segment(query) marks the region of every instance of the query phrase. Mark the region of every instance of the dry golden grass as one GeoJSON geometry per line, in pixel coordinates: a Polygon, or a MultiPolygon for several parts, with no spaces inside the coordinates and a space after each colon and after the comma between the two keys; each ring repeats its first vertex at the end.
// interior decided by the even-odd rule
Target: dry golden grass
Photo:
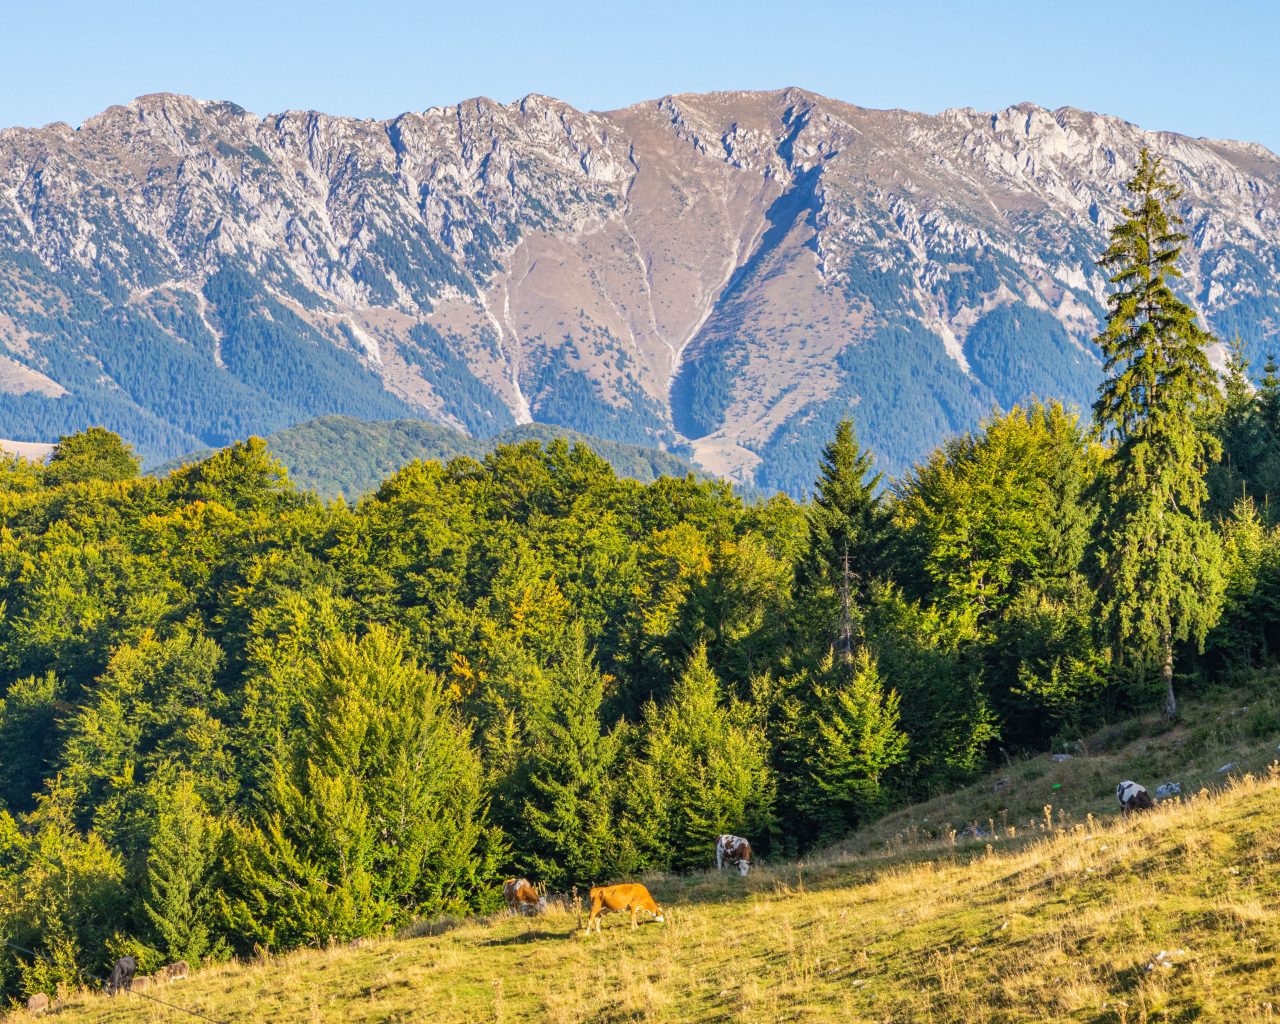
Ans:
{"type": "MultiPolygon", "coordinates": [[[[1268,720],[1250,732],[1234,706],[1199,716],[1196,730],[1148,723],[1148,732],[1092,740],[1093,748],[1062,764],[1043,757],[1013,764],[981,784],[893,815],[831,850],[797,863],[758,866],[745,880],[729,873],[644,879],[668,913],[666,926],[647,921],[632,932],[623,914],[608,917],[601,937],[577,937],[578,916],[561,908],[538,916],[425,922],[398,937],[211,968],[153,994],[221,1021],[338,1022],[701,1022],[1093,1022],[1275,1022],[1280,1019],[1280,773],[1268,720]],[[1194,794],[1127,821],[1115,815],[1114,784],[1126,776],[1154,785],[1173,776],[1194,794]],[[997,835],[973,841],[953,834],[974,820],[997,835]],[[1255,774],[1230,778],[1215,771],[1228,758],[1255,774]],[[1011,781],[994,800],[991,783],[1003,776],[1011,781]]],[[[108,1000],[96,994],[74,997],[56,1018],[66,1024],[176,1024],[194,1019],[134,995],[108,1000]]]]}

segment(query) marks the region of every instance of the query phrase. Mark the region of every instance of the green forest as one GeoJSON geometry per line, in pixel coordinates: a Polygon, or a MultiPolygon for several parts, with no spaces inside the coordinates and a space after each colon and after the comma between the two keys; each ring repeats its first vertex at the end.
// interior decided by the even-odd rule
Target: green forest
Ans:
{"type": "Polygon", "coordinates": [[[520,873],[558,889],[709,866],[718,833],[744,834],[764,857],[787,857],[834,840],[897,805],[957,786],[1000,758],[1062,746],[1096,725],[1161,705],[1176,717],[1179,695],[1271,661],[1280,639],[1280,389],[1274,362],[1255,380],[1238,344],[1225,376],[1203,357],[1208,337],[1175,291],[1181,238],[1160,164],[1143,157],[1130,209],[1102,260],[1116,287],[1099,343],[1108,371],[1090,422],[1052,402],[997,412],[889,485],[844,421],[813,468],[813,499],[745,500],[726,483],[664,476],[645,483],[619,477],[590,447],[559,440],[501,445],[482,457],[410,462],[355,504],[299,489],[259,438],[238,443],[158,480],[117,436],[97,427],[62,438],[46,466],[6,457],[0,480],[0,939],[37,953],[0,955],[0,993],[18,997],[99,974],[125,952],[146,972],[169,960],[201,961],[355,939],[429,916],[495,909],[507,874],[520,873]]]}

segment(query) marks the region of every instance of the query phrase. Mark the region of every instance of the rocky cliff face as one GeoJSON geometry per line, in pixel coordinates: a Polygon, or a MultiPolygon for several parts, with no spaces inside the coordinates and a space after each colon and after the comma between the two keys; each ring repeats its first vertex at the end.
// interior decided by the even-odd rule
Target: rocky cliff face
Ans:
{"type": "Polygon", "coordinates": [[[1257,357],[1280,335],[1280,159],[1259,146],[1154,133],[1103,115],[1022,105],[994,114],[955,109],[936,116],[864,109],[795,90],[672,97],[601,115],[535,95],[507,107],[484,99],[375,122],[296,112],[258,118],[233,105],[160,94],[107,110],[75,130],[63,124],[0,132],[0,435],[40,441],[95,421],[120,430],[150,455],[168,455],[333,412],[378,419],[415,414],[484,435],[532,418],[615,439],[688,448],[703,467],[768,487],[804,488],[834,420],[850,412],[886,467],[899,471],[947,434],[1034,393],[1088,404],[1100,370],[1090,344],[1103,312],[1106,283],[1093,264],[1124,202],[1124,185],[1144,144],[1160,154],[1186,191],[1182,209],[1191,238],[1185,291],[1221,336],[1239,331],[1257,357]]]}

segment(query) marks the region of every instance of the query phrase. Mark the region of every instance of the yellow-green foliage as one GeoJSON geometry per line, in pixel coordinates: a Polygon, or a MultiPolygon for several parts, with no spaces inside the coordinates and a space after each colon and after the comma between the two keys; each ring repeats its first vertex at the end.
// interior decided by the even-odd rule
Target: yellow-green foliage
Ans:
{"type": "MultiPolygon", "coordinates": [[[[397,937],[214,968],[158,992],[160,997],[224,1021],[337,1022],[694,1021],[994,1021],[1272,1021],[1280,1008],[1280,765],[1134,818],[1092,817],[1061,828],[1053,811],[1036,828],[973,843],[947,837],[929,847],[900,840],[877,853],[838,851],[807,862],[756,868],[745,880],[731,874],[648,879],[650,887],[669,912],[666,926],[648,921],[632,933],[623,914],[608,918],[601,937],[581,938],[572,906],[537,917],[434,922],[397,937]]],[[[119,1021],[174,1022],[192,1019],[134,995],[110,1001],[96,995],[73,997],[59,1019],[66,1024],[119,1021]]]]}

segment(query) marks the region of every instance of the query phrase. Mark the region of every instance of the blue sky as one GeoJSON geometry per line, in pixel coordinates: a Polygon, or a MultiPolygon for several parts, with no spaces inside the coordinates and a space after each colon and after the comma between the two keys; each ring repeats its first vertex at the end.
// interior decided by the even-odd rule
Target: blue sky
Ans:
{"type": "Polygon", "coordinates": [[[72,122],[145,92],[170,91],[235,101],[259,114],[302,107],[377,118],[480,95],[508,102],[530,92],[548,93],[588,109],[606,110],[673,92],[802,86],[861,105],[935,111],[953,106],[998,109],[1027,99],[1050,107],[1071,105],[1121,116],[1149,128],[1257,141],[1280,152],[1279,4],[1233,0],[1125,4],[1075,0],[1002,2],[790,3],[610,2],[541,4],[458,0],[448,4],[394,0],[357,2],[113,0],[0,0],[0,29],[7,38],[0,70],[0,126],[72,122]]]}

